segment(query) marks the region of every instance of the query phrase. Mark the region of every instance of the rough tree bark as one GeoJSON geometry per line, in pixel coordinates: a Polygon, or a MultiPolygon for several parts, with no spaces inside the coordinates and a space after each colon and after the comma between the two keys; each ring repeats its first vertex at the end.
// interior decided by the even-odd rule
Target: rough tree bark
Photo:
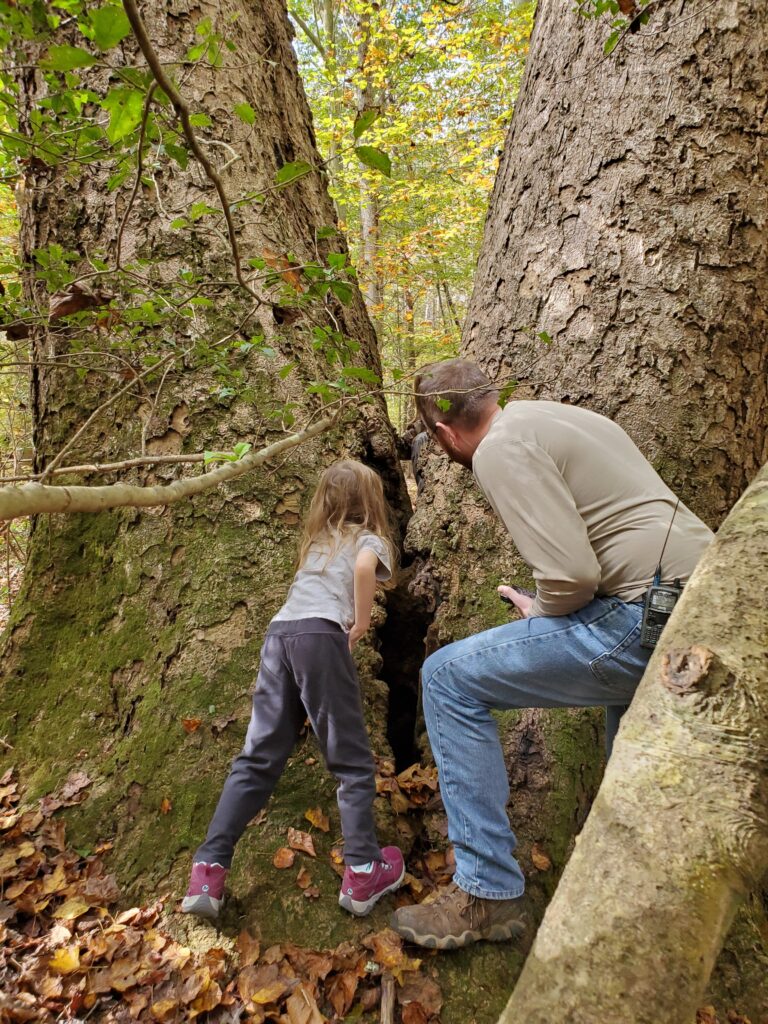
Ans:
{"type": "MultiPolygon", "coordinates": [[[[768,252],[765,229],[766,159],[766,22],[757,0],[730,0],[698,9],[678,2],[654,6],[650,22],[606,60],[601,53],[607,24],[588,22],[560,4],[540,4],[524,77],[492,199],[461,351],[499,378],[529,382],[515,394],[578,403],[613,416],[634,438],[667,482],[710,524],[716,527],[767,456],[768,252]]],[[[441,602],[428,641],[433,647],[507,619],[494,588],[503,579],[525,583],[526,569],[467,476],[434,453],[429,464],[429,482],[409,528],[409,545],[425,559],[419,582],[441,602]]],[[[501,719],[513,794],[510,809],[531,891],[546,899],[593,798],[600,775],[599,714],[535,712],[501,719]],[[555,872],[537,867],[531,855],[534,841],[554,862],[555,872]]],[[[755,899],[730,953],[721,958],[715,985],[722,1006],[759,1010],[767,996],[759,930],[765,912],[755,899]]],[[[499,988],[509,987],[518,961],[505,962],[499,950],[482,954],[497,961],[499,988]]]]}
{"type": "MultiPolygon", "coordinates": [[[[56,787],[75,765],[93,777],[92,796],[70,818],[74,843],[88,847],[104,836],[114,838],[114,865],[127,890],[145,894],[182,879],[204,830],[231,758],[243,740],[263,632],[284,596],[293,570],[298,524],[321,466],[344,454],[361,459],[381,470],[391,502],[404,516],[408,502],[383,401],[370,401],[345,425],[299,450],[213,492],[167,508],[37,518],[33,532],[26,582],[6,635],[0,703],[0,733],[11,746],[2,759],[17,765],[32,797],[56,787]],[[181,718],[202,719],[197,731],[185,732],[181,718]],[[168,814],[159,813],[165,799],[173,806],[168,814]]],[[[148,454],[230,449],[237,440],[253,440],[255,449],[285,435],[264,413],[275,400],[293,399],[298,426],[313,409],[303,382],[325,372],[308,336],[313,325],[337,326],[360,344],[359,363],[380,373],[375,338],[357,288],[351,303],[287,310],[267,299],[254,310],[252,297],[228,290],[217,305],[216,317],[191,323],[189,335],[173,339],[186,348],[203,329],[219,336],[242,321],[246,338],[260,329],[298,367],[282,386],[275,382],[280,363],[248,352],[238,365],[252,400],[218,398],[213,368],[188,360],[169,371],[161,391],[139,387],[114,406],[72,450],[72,461],[110,461],[141,452],[143,434],[148,454]]],[[[309,112],[297,72],[285,10],[277,0],[214,3],[178,0],[172,14],[143,5],[153,39],[163,61],[178,59],[199,39],[194,29],[205,17],[238,47],[219,72],[203,62],[185,70],[181,87],[192,108],[211,116],[216,139],[241,155],[223,174],[230,196],[271,186],[280,165],[297,159],[319,166],[309,112]],[[246,101],[258,113],[253,128],[232,117],[232,107],[246,101]]],[[[338,835],[332,781],[305,750],[292,763],[268,818],[248,832],[233,877],[233,891],[267,936],[323,945],[351,934],[352,920],[303,898],[293,879],[271,869],[271,858],[290,824],[301,828],[305,809],[322,804],[336,829],[320,841],[321,850],[338,835]]],[[[113,247],[125,210],[125,194],[106,191],[100,170],[77,176],[30,160],[21,205],[23,256],[53,241],[85,256],[113,247]]],[[[213,279],[233,279],[227,240],[214,232],[172,230],[169,223],[200,199],[215,205],[215,195],[192,161],[189,174],[168,168],[142,193],[125,226],[123,263],[137,255],[157,259],[155,270],[166,281],[185,267],[206,268],[213,279]]],[[[324,257],[344,241],[317,239],[318,229],[336,223],[323,174],[317,170],[237,214],[243,253],[275,261],[288,251],[296,263],[324,257]]],[[[77,332],[37,328],[31,343],[37,366],[33,395],[38,466],[45,465],[103,398],[103,377],[84,379],[47,365],[77,340],[77,332]]],[[[377,677],[380,661],[370,647],[361,658],[374,746],[386,752],[386,687],[377,677]]],[[[132,469],[130,483],[168,484],[179,476],[178,466],[132,469]]],[[[44,84],[27,70],[23,102],[30,108],[44,84]]],[[[323,889],[334,893],[336,881],[325,857],[315,873],[323,889]]],[[[26,281],[31,297],[47,309],[48,298],[39,282],[26,281]]],[[[127,63],[136,63],[135,44],[128,40],[121,54],[127,63]]]]}
{"type": "Polygon", "coordinates": [[[599,793],[500,1024],[547,1024],[551,1021],[662,1024],[692,1021],[703,1001],[712,968],[741,899],[761,881],[768,865],[768,581],[768,465],[728,516],[696,570],[657,647],[622,727],[599,793]]]}

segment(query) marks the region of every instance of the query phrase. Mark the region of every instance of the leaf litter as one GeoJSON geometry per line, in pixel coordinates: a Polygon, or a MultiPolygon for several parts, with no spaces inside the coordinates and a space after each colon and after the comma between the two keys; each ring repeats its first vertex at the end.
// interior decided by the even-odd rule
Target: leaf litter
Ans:
{"type": "MultiPolygon", "coordinates": [[[[66,845],[64,821],[50,818],[55,810],[83,801],[91,781],[84,772],[72,772],[60,790],[32,807],[23,807],[12,769],[0,778],[0,1023],[91,1019],[110,1024],[200,1022],[302,1024],[319,1024],[373,1012],[379,1003],[381,974],[388,971],[397,981],[400,1018],[405,1024],[437,1023],[443,1000],[437,982],[420,971],[421,961],[408,955],[399,936],[390,929],[370,933],[357,945],[348,941],[331,950],[317,951],[286,943],[261,950],[260,941],[245,929],[234,942],[218,935],[219,945],[195,952],[163,928],[163,901],[118,912],[119,886],[102,861],[112,844],[103,843],[85,857],[66,845]]],[[[310,835],[293,828],[283,851],[317,857],[310,835]]],[[[304,865],[296,879],[308,899],[321,896],[304,865]]],[[[423,795],[413,777],[408,778],[408,797],[423,795]]]]}

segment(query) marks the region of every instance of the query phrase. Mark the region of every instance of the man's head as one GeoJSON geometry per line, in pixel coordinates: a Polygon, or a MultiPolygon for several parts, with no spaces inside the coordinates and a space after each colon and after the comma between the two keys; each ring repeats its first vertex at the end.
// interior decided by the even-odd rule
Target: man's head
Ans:
{"type": "Polygon", "coordinates": [[[498,408],[498,390],[475,363],[460,358],[427,365],[420,370],[415,380],[415,393],[417,410],[427,429],[453,461],[470,469],[475,450],[487,431],[491,421],[498,408]]]}

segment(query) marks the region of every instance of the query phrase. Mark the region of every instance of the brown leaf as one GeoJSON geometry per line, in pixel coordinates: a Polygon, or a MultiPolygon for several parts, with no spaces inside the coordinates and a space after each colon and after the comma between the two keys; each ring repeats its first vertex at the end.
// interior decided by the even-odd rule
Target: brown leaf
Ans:
{"type": "Polygon", "coordinates": [[[241,968],[254,964],[258,959],[260,951],[260,942],[258,938],[253,938],[245,928],[240,933],[236,942],[235,947],[239,955],[240,961],[241,968]]]}
{"type": "Polygon", "coordinates": [[[304,890],[303,894],[305,898],[312,900],[313,899],[318,899],[321,894],[319,888],[316,886],[310,886],[304,890]]]}
{"type": "Polygon", "coordinates": [[[371,1012],[378,1004],[381,997],[381,989],[379,985],[374,987],[365,989],[362,993],[360,997],[359,1003],[364,1013],[371,1012]]]}
{"type": "Polygon", "coordinates": [[[153,1002],[150,1008],[150,1012],[155,1020],[163,1022],[169,1019],[179,1006],[179,999],[172,997],[153,1002]]]}
{"type": "Polygon", "coordinates": [[[297,877],[297,883],[300,889],[306,889],[311,885],[312,879],[310,874],[306,867],[302,866],[297,877]]]}
{"type": "Polygon", "coordinates": [[[121,892],[114,874],[89,877],[81,890],[82,895],[89,903],[105,906],[115,903],[121,898],[121,892]]]}
{"type": "Polygon", "coordinates": [[[552,867],[552,862],[550,858],[540,845],[534,842],[531,851],[531,859],[534,866],[540,871],[549,871],[552,867]]]}
{"type": "Polygon", "coordinates": [[[396,993],[399,1004],[404,1007],[403,1014],[405,1020],[405,1007],[409,1004],[416,1004],[421,1007],[427,1018],[439,1015],[443,1004],[442,992],[438,984],[432,979],[419,972],[408,972],[404,977],[403,983],[396,993]]]}
{"type": "Polygon", "coordinates": [[[291,849],[297,850],[305,853],[314,858],[316,854],[312,837],[307,833],[289,826],[288,833],[288,844],[291,849]]]}
{"type": "Polygon", "coordinates": [[[696,1024],[719,1024],[716,1011],[714,1006],[708,1005],[697,1010],[696,1017],[696,1024]]]}
{"type": "Polygon", "coordinates": [[[191,1005],[193,1011],[197,1014],[209,1012],[214,1009],[220,1004],[222,995],[221,989],[216,982],[212,982],[209,987],[202,992],[194,1001],[191,1005]]]}
{"type": "Polygon", "coordinates": [[[332,977],[326,989],[326,995],[335,1012],[336,1016],[343,1019],[350,1009],[354,1000],[359,982],[357,971],[346,971],[332,977]]]}
{"type": "Polygon", "coordinates": [[[305,813],[305,817],[310,823],[324,832],[328,832],[330,829],[329,817],[324,813],[320,807],[308,809],[305,813]]]}
{"type": "Polygon", "coordinates": [[[372,950],[374,958],[383,969],[389,969],[398,982],[402,983],[404,971],[418,970],[422,960],[409,958],[403,951],[401,937],[391,929],[387,928],[379,932],[368,935],[363,940],[364,945],[372,950]]]}
{"type": "Polygon", "coordinates": [[[427,1024],[429,1018],[423,1006],[417,1002],[409,1002],[402,1007],[402,1024],[427,1024]]]}
{"type": "Polygon", "coordinates": [[[325,1019],[319,1011],[314,995],[308,986],[302,983],[294,991],[286,1002],[287,1017],[290,1024],[324,1024],[325,1019]]]}
{"type": "Polygon", "coordinates": [[[293,864],[295,859],[295,855],[294,851],[286,847],[280,847],[275,853],[273,857],[273,864],[276,868],[281,869],[290,868],[293,864]]]}
{"type": "Polygon", "coordinates": [[[203,720],[199,718],[182,718],[181,721],[182,726],[185,731],[190,734],[198,730],[203,720]]]}
{"type": "Polygon", "coordinates": [[[168,797],[164,797],[161,802],[160,807],[160,814],[167,815],[171,811],[173,806],[171,801],[168,797]]]}
{"type": "Polygon", "coordinates": [[[84,791],[92,782],[87,773],[81,770],[73,770],[67,777],[61,788],[57,791],[42,798],[39,804],[40,811],[44,817],[49,817],[57,810],[62,807],[73,806],[84,801],[87,795],[84,791]]]}
{"type": "Polygon", "coordinates": [[[232,715],[214,718],[211,722],[211,731],[214,737],[219,735],[231,724],[236,721],[236,716],[232,715]]]}

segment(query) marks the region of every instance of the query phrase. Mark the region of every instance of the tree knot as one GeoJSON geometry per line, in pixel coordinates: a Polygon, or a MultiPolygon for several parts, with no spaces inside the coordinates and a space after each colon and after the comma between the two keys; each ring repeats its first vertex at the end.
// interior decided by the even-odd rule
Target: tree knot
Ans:
{"type": "Polygon", "coordinates": [[[673,649],[663,655],[661,667],[661,682],[671,692],[678,695],[689,693],[695,690],[713,692],[733,677],[726,671],[714,671],[719,668],[724,669],[714,653],[703,645],[695,644],[686,649],[673,649]]]}

